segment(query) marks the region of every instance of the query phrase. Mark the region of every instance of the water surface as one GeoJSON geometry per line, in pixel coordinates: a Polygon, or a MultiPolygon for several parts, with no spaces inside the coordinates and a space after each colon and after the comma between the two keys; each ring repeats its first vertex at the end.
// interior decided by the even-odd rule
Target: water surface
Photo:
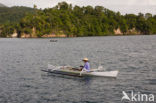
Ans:
{"type": "Polygon", "coordinates": [[[156,95],[156,36],[155,35],[151,36],[119,36],[97,37],[70,38],[59,38],[57,42],[50,42],[50,39],[9,39],[1,38],[0,41],[0,103],[121,103],[122,91],[126,91],[128,92],[132,90],[139,92],[151,94],[151,93],[156,95]],[[100,63],[103,67],[108,70],[119,70],[120,72],[117,79],[107,78],[83,78],[55,75],[45,73],[39,70],[46,69],[48,63],[55,65],[68,65],[77,66],[82,65],[81,59],[85,57],[89,57],[92,68],[96,68],[100,63]]]}

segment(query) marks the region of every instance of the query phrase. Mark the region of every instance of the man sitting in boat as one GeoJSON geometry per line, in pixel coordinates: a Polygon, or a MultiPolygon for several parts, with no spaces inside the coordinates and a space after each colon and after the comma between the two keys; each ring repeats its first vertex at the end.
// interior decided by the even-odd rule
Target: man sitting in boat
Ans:
{"type": "Polygon", "coordinates": [[[88,58],[84,58],[83,61],[84,61],[84,65],[82,69],[82,71],[85,71],[90,72],[90,66],[88,58]]]}

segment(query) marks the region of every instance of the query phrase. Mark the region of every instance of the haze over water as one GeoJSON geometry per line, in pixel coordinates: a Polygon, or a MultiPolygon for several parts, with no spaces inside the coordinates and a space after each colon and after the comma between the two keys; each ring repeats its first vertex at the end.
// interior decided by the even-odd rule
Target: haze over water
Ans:
{"type": "Polygon", "coordinates": [[[147,36],[118,36],[96,37],[70,38],[55,38],[59,42],[50,42],[51,39],[11,39],[1,38],[0,41],[0,103],[121,103],[122,91],[128,92],[133,90],[134,91],[149,94],[156,94],[156,35],[147,36]],[[50,64],[57,65],[68,65],[77,66],[82,65],[81,59],[84,57],[89,57],[92,68],[97,68],[100,63],[106,70],[119,70],[119,74],[117,79],[107,78],[82,78],[66,76],[48,74],[41,71],[41,69],[46,69],[49,62],[50,64]]]}

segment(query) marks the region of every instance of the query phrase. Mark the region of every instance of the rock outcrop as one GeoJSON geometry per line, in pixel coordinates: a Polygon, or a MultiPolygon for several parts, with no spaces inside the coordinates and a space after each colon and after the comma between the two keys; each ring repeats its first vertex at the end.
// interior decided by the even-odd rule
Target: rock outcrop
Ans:
{"type": "Polygon", "coordinates": [[[129,30],[125,33],[123,33],[120,29],[119,27],[118,29],[114,30],[114,34],[117,35],[138,35],[142,33],[138,31],[134,28],[129,30]]]}

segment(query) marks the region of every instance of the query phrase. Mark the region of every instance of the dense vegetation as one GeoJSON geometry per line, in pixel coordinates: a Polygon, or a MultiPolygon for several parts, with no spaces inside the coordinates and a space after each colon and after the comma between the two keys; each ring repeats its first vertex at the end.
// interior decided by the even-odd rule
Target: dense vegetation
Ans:
{"type": "Polygon", "coordinates": [[[17,32],[19,37],[24,33],[33,37],[38,36],[36,37],[41,37],[46,34],[64,34],[68,36],[96,36],[111,35],[115,34],[115,30],[119,29],[122,33],[126,35],[131,33],[132,35],[134,31],[135,31],[139,34],[156,34],[156,14],[154,17],[152,14],[148,13],[144,14],[140,13],[138,15],[132,14],[121,15],[120,12],[114,12],[101,6],[92,7],[92,6],[83,7],[75,6],[74,7],[70,4],[68,4],[65,2],[61,2],[56,6],[52,8],[48,8],[43,10],[38,10],[35,5],[33,10],[29,8],[30,10],[27,9],[23,10],[17,10],[15,6],[15,9],[10,9],[14,11],[5,12],[5,10],[1,9],[0,8],[0,24],[2,24],[0,27],[1,28],[0,35],[4,37],[11,34],[15,31],[17,32]],[[30,11],[26,16],[26,12],[27,10],[30,11]],[[1,13],[2,10],[5,14],[1,13]],[[133,32],[129,32],[129,31],[133,31],[133,32]]]}
{"type": "Polygon", "coordinates": [[[34,14],[35,12],[33,11],[36,11],[32,8],[26,7],[21,7],[16,6],[12,7],[8,8],[10,7],[0,7],[0,37],[7,37],[7,36],[12,34],[17,28],[17,26],[20,22],[22,18],[23,18],[27,15],[30,14],[34,14]]]}
{"type": "Polygon", "coordinates": [[[21,18],[22,18],[28,14],[28,13],[32,13],[35,11],[31,8],[25,7],[10,7],[12,8],[6,7],[0,7],[0,24],[13,23],[20,22],[21,18]]]}

